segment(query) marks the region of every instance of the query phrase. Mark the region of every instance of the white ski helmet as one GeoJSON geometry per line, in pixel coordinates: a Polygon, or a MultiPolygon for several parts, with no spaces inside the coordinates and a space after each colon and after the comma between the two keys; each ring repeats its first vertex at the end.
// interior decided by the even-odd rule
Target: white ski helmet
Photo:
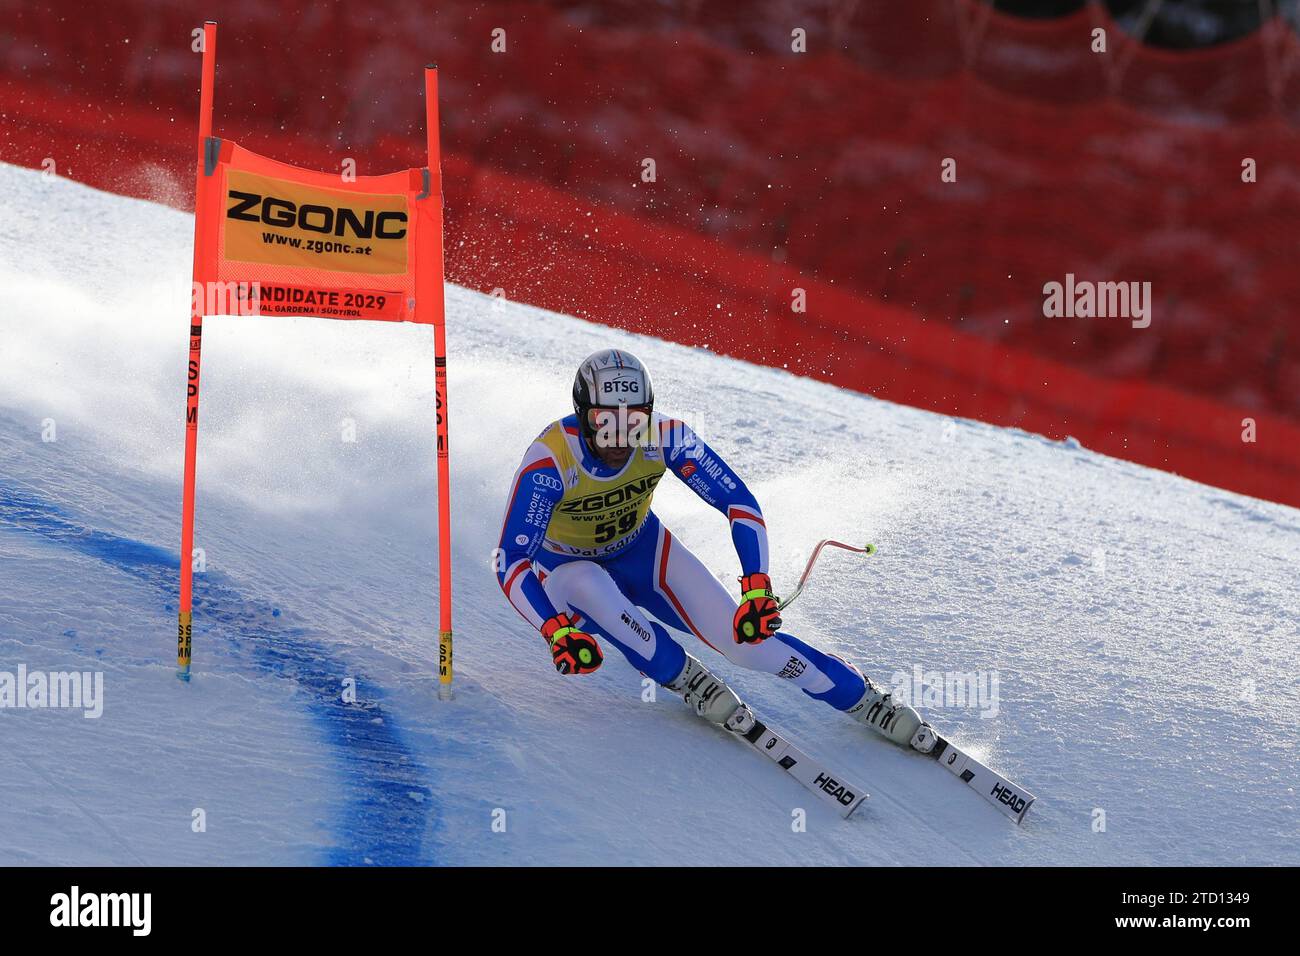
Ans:
{"type": "Polygon", "coordinates": [[[633,354],[625,350],[602,349],[586,357],[580,365],[575,376],[572,393],[574,409],[584,436],[590,440],[592,429],[588,413],[591,408],[617,409],[621,406],[652,408],[654,400],[653,388],[650,376],[643,363],[633,354]]]}

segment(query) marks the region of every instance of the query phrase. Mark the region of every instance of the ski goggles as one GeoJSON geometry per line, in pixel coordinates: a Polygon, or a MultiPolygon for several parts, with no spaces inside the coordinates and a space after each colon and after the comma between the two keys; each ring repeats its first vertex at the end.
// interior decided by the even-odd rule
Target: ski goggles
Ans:
{"type": "Polygon", "coordinates": [[[586,413],[586,424],[593,441],[597,448],[623,448],[642,447],[652,445],[652,405],[622,405],[615,407],[590,407],[586,413]]]}

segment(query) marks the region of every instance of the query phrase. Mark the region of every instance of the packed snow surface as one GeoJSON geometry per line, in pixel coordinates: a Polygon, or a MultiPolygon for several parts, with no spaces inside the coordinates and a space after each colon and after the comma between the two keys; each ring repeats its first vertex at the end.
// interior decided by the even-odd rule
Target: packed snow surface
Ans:
{"type": "MultiPolygon", "coordinates": [[[[204,323],[197,529],[205,569],[196,575],[193,682],[173,677],[192,219],[180,213],[5,165],[0,169],[0,672],[101,672],[103,713],[32,707],[0,709],[0,864],[394,863],[651,864],[1300,864],[1297,763],[1300,513],[1027,434],[895,405],[784,373],[448,286],[448,332],[457,678],[452,702],[436,696],[437,583],[432,329],[423,326],[297,318],[210,318],[204,323]],[[491,563],[510,478],[529,440],[565,410],[575,362],[606,343],[632,349],[651,367],[661,410],[686,419],[743,476],[764,506],[778,591],[792,588],[811,546],[823,536],[879,545],[873,558],[828,551],[785,627],[889,683],[976,673],[989,693],[963,706],[950,696],[923,708],[940,728],[1039,798],[1020,828],[930,761],[895,748],[778,678],[735,669],[692,638],[682,637],[766,719],[872,795],[856,816],[844,822],[766,760],[695,718],[668,692],[646,701],[640,677],[616,652],[589,678],[557,676],[543,645],[499,593],[491,563]]],[[[657,513],[730,586],[738,572],[725,521],[670,477],[656,496],[657,513]]]]}

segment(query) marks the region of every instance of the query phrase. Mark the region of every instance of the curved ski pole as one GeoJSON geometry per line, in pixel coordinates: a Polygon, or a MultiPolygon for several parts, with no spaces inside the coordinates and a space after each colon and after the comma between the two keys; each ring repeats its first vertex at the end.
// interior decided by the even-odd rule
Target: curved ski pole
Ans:
{"type": "Polygon", "coordinates": [[[831,539],[823,539],[815,547],[808,561],[800,580],[792,593],[784,599],[778,603],[778,610],[783,610],[792,603],[800,595],[823,548],[828,545],[869,556],[875,554],[877,549],[874,544],[868,543],[862,548],[831,539]]]}

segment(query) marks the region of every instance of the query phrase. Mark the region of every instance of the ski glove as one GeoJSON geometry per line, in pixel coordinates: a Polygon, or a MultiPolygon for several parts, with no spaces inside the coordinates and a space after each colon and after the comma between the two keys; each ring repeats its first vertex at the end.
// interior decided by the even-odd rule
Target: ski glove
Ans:
{"type": "Polygon", "coordinates": [[[776,601],[771,589],[770,577],[763,573],[755,573],[739,579],[741,583],[742,601],[733,618],[734,638],[737,643],[758,643],[776,634],[782,623],[776,601]]]}
{"type": "Polygon", "coordinates": [[[559,613],[543,623],[541,633],[549,644],[556,669],[562,674],[586,674],[598,670],[603,660],[603,655],[595,639],[590,635],[575,628],[567,614],[559,613]]]}

